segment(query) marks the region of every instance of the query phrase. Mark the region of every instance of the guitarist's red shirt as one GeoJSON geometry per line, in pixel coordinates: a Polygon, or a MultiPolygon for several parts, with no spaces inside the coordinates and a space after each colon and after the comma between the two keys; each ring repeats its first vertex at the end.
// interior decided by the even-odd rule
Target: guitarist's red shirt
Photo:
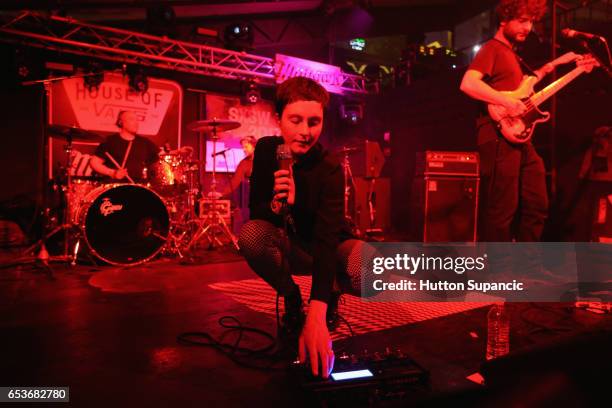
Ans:
{"type": "MultiPolygon", "coordinates": [[[[495,39],[491,39],[483,45],[468,68],[483,73],[483,81],[498,91],[512,91],[519,87],[523,76],[523,71],[518,58],[514,51],[507,45],[495,39]]],[[[496,136],[494,131],[478,131],[478,144],[482,144],[489,141],[494,140],[496,136]]],[[[482,115],[486,115],[487,110],[485,103],[480,103],[480,110],[482,115]]]]}
{"type": "Polygon", "coordinates": [[[483,81],[498,91],[512,91],[519,87],[523,76],[523,72],[519,61],[514,51],[507,45],[497,40],[493,39],[485,43],[479,51],[470,65],[468,69],[479,71],[484,75],[483,81]]]}

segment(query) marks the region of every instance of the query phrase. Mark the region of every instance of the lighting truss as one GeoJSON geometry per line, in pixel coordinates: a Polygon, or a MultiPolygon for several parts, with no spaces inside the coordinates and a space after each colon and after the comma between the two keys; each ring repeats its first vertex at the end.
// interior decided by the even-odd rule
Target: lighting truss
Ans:
{"type": "MultiPolygon", "coordinates": [[[[201,75],[241,80],[252,79],[263,85],[275,85],[275,59],[198,44],[197,44],[120,29],[86,23],[74,19],[55,16],[50,16],[30,11],[25,11],[15,16],[3,16],[0,28],[2,35],[0,40],[67,53],[130,64],[137,64],[201,75]]],[[[346,93],[367,93],[363,77],[343,73],[343,83],[340,88],[346,93]]]]}

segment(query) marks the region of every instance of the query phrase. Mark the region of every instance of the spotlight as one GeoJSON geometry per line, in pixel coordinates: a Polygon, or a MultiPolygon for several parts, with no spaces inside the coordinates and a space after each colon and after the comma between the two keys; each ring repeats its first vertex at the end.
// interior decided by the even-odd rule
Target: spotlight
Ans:
{"type": "Polygon", "coordinates": [[[242,104],[247,105],[254,105],[258,103],[261,98],[261,94],[259,89],[257,85],[254,81],[249,81],[243,85],[242,100],[242,104]]]}
{"type": "Polygon", "coordinates": [[[84,69],[85,76],[83,78],[84,84],[90,92],[93,90],[97,90],[102,82],[104,82],[104,75],[103,68],[101,64],[97,62],[89,62],[84,69]]]}
{"type": "Polygon", "coordinates": [[[148,79],[142,67],[136,66],[131,66],[127,68],[129,88],[134,92],[141,93],[145,93],[148,89],[148,79]]]}
{"type": "Polygon", "coordinates": [[[475,45],[473,48],[473,52],[476,53],[480,50],[481,46],[479,45],[475,45]]]}
{"type": "Polygon", "coordinates": [[[352,125],[355,125],[362,121],[363,115],[363,104],[356,102],[351,103],[345,103],[340,106],[340,115],[342,120],[352,125]]]}
{"type": "Polygon", "coordinates": [[[45,76],[44,67],[39,55],[28,49],[17,48],[14,52],[13,61],[15,78],[19,81],[42,78],[45,76]]]}
{"type": "Polygon", "coordinates": [[[17,68],[17,74],[20,79],[25,79],[30,75],[30,71],[27,65],[19,65],[17,68]]]}
{"type": "Polygon", "coordinates": [[[240,51],[246,50],[252,48],[254,37],[253,29],[251,25],[247,23],[233,23],[225,27],[223,38],[227,48],[240,51]]]}

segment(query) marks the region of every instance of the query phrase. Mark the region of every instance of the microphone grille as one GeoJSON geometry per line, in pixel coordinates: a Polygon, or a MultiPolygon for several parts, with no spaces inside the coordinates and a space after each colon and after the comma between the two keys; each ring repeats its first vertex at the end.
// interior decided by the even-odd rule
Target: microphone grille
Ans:
{"type": "Polygon", "coordinates": [[[281,160],[286,159],[291,159],[292,157],[291,151],[288,144],[282,144],[277,146],[276,153],[277,159],[281,160]]]}

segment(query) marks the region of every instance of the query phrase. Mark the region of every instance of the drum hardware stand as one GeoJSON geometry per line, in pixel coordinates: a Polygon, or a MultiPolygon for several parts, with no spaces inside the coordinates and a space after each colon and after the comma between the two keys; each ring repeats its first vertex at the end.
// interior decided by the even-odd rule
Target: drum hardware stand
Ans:
{"type": "Polygon", "coordinates": [[[65,151],[67,156],[66,179],[66,185],[64,188],[64,197],[65,203],[63,213],[63,222],[48,233],[38,241],[26,249],[23,254],[27,255],[33,252],[36,248],[40,247],[37,258],[42,260],[46,264],[50,261],[70,262],[71,265],[76,265],[76,259],[80,243],[80,237],[77,240],[71,254],[69,254],[69,239],[72,234],[75,234],[74,229],[75,226],[71,218],[72,212],[72,177],[71,173],[72,157],[72,135],[70,130],[66,136],[67,140],[65,147],[65,151]],[[63,245],[64,249],[62,255],[50,257],[46,249],[45,243],[60,231],[65,231],[65,235],[63,245]]]}
{"type": "Polygon", "coordinates": [[[211,195],[211,209],[204,220],[193,219],[198,226],[197,230],[185,249],[188,250],[204,236],[206,236],[209,242],[209,248],[213,249],[217,246],[222,246],[223,244],[217,236],[217,232],[224,234],[232,243],[236,250],[240,249],[236,239],[222,217],[217,208],[216,174],[216,144],[219,137],[217,134],[217,126],[214,122],[211,126],[212,130],[212,134],[210,138],[213,142],[213,166],[210,197],[211,195]]]}
{"type": "Polygon", "coordinates": [[[350,206],[351,188],[356,192],[356,188],[349,160],[349,155],[358,149],[349,147],[344,147],[340,150],[343,154],[343,161],[342,161],[344,185],[344,217],[354,234],[359,237],[361,233],[353,217],[354,209],[354,204],[353,207],[353,212],[351,212],[349,208],[350,206]]]}
{"type": "Polygon", "coordinates": [[[382,235],[383,231],[381,228],[375,228],[374,226],[376,223],[376,209],[375,207],[376,203],[376,199],[375,184],[377,178],[373,177],[370,182],[367,203],[368,201],[368,207],[369,223],[370,227],[365,231],[366,236],[370,237],[382,235]]]}
{"type": "MultiPolygon", "coordinates": [[[[50,231],[38,241],[26,249],[23,253],[26,256],[34,252],[36,248],[41,247],[37,256],[48,268],[48,261],[56,261],[65,262],[70,261],[73,266],[76,262],[76,256],[68,256],[69,237],[74,228],[73,221],[68,219],[70,212],[71,176],[70,171],[72,163],[71,153],[73,135],[77,135],[77,128],[72,128],[65,134],[67,141],[65,148],[67,155],[67,185],[64,194],[65,202],[63,223],[50,231]],[[64,246],[64,251],[62,255],[55,257],[50,257],[46,249],[45,243],[53,236],[61,231],[65,231],[64,246]]],[[[55,82],[67,79],[80,78],[84,78],[96,75],[96,73],[84,73],[86,74],[63,76],[22,82],[21,85],[28,86],[42,84],[44,88],[44,95],[41,99],[41,105],[43,137],[43,142],[46,150],[48,146],[47,122],[48,112],[47,101],[49,100],[51,84],[55,82]]]]}
{"type": "MultiPolygon", "coordinates": [[[[188,188],[182,201],[184,208],[175,208],[176,216],[170,217],[171,222],[168,239],[164,251],[167,255],[177,255],[181,259],[185,257],[184,250],[188,248],[195,232],[193,226],[197,219],[197,215],[195,212],[195,206],[197,202],[197,197],[200,191],[197,185],[195,174],[198,169],[197,164],[192,162],[188,170],[188,180],[187,178],[188,188]]],[[[173,201],[172,206],[175,206],[173,201]]]]}
{"type": "Polygon", "coordinates": [[[180,243],[185,236],[186,236],[187,232],[186,230],[181,233],[177,235],[170,229],[168,237],[166,241],[166,245],[164,250],[166,254],[177,254],[181,259],[184,258],[184,254],[181,251],[181,245],[180,243]]]}

